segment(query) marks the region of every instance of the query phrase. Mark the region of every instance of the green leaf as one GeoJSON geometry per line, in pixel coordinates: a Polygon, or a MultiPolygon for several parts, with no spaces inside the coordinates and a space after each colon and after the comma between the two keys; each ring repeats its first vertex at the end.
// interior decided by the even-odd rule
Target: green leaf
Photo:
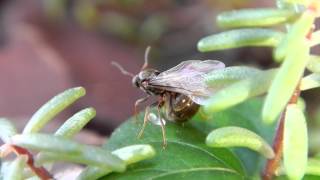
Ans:
{"type": "Polygon", "coordinates": [[[307,69],[314,73],[320,73],[320,56],[311,55],[307,65],[307,69]]]}
{"type": "MultiPolygon", "coordinates": [[[[140,143],[152,145],[156,151],[156,156],[149,160],[144,161],[128,166],[128,170],[124,173],[119,174],[113,173],[105,177],[107,179],[111,179],[126,178],[131,179],[166,178],[173,178],[182,174],[185,175],[185,179],[190,179],[194,177],[195,173],[201,176],[201,173],[206,173],[213,174],[218,178],[229,177],[235,179],[243,178],[245,175],[241,164],[234,154],[228,150],[223,148],[215,149],[210,148],[205,145],[205,134],[202,132],[195,129],[191,123],[187,123],[182,126],[178,124],[167,122],[166,127],[167,139],[168,145],[164,150],[162,146],[163,141],[160,127],[149,123],[144,132],[144,136],[140,139],[136,139],[142,124],[135,123],[134,119],[130,119],[113,132],[111,137],[105,146],[108,150],[113,150],[130,145],[140,143]]],[[[142,122],[142,117],[140,114],[139,118],[142,122]]]]}
{"type": "Polygon", "coordinates": [[[309,157],[307,166],[306,170],[306,174],[314,175],[319,176],[320,176],[320,159],[314,158],[310,158],[309,157]]]}
{"type": "Polygon", "coordinates": [[[218,69],[206,75],[205,80],[206,84],[208,84],[208,86],[216,89],[220,89],[225,87],[231,84],[239,81],[256,75],[261,72],[260,70],[255,68],[243,66],[229,66],[231,67],[221,68],[223,69],[218,69]]]}
{"type": "Polygon", "coordinates": [[[290,104],[287,108],[285,116],[286,116],[285,120],[284,129],[283,155],[284,167],[286,174],[290,179],[301,179],[304,175],[306,170],[308,157],[308,138],[306,121],[303,113],[301,109],[295,104],[290,104]]]}
{"type": "Polygon", "coordinates": [[[265,140],[261,137],[255,133],[247,129],[233,126],[231,126],[227,127],[219,128],[213,131],[208,135],[206,140],[206,144],[211,147],[245,147],[258,152],[268,159],[274,158],[274,154],[273,150],[265,140]]]}
{"type": "Polygon", "coordinates": [[[295,12],[291,10],[283,9],[265,8],[263,9],[245,9],[237,10],[226,12],[224,12],[218,15],[217,19],[217,23],[220,27],[225,28],[231,28],[252,27],[266,27],[280,24],[285,23],[292,20],[298,16],[299,15],[295,12]]]}
{"type": "Polygon", "coordinates": [[[3,142],[7,143],[11,140],[10,139],[12,136],[17,134],[17,131],[15,127],[11,122],[11,121],[5,118],[0,118],[0,138],[3,142]]]}
{"type": "Polygon", "coordinates": [[[305,43],[300,43],[299,46],[297,45],[293,52],[295,53],[289,53],[284,62],[280,68],[273,81],[267,95],[263,109],[262,115],[264,123],[273,123],[284,108],[288,102],[290,98],[294,92],[303,74],[307,63],[307,59],[309,59],[309,47],[306,46],[305,43]]]}
{"type": "Polygon", "coordinates": [[[205,141],[207,134],[216,128],[232,125],[250,129],[257,133],[271,143],[274,130],[274,126],[266,126],[262,124],[260,112],[262,107],[262,103],[261,99],[253,99],[251,100],[222,112],[216,113],[204,119],[200,112],[191,120],[183,125],[167,122],[166,127],[168,146],[163,150],[162,143],[161,127],[148,123],[144,135],[141,139],[136,139],[141,127],[142,114],[139,115],[139,124],[132,119],[121,125],[112,135],[104,147],[111,151],[129,145],[139,143],[150,144],[156,149],[156,155],[154,158],[128,166],[128,170],[122,174],[113,173],[105,177],[105,179],[119,179],[123,178],[130,179],[146,179],[154,177],[173,178],[182,178],[178,175],[185,175],[183,179],[194,179],[194,176],[201,177],[207,175],[211,177],[213,176],[219,179],[226,179],[230,178],[241,179],[245,177],[249,177],[261,171],[264,159],[255,152],[244,149],[232,149],[233,152],[225,148],[211,148],[205,145],[205,141]],[[240,158],[246,168],[246,173],[242,164],[239,160],[240,158]]]}
{"type": "Polygon", "coordinates": [[[52,135],[32,133],[33,134],[16,135],[12,137],[12,144],[29,149],[38,151],[42,151],[42,157],[37,160],[37,163],[42,163],[53,160],[68,160],[72,162],[76,162],[98,166],[108,168],[115,171],[124,171],[126,167],[123,161],[109,152],[100,148],[94,146],[84,145],[68,139],[61,137],[52,135]]]}
{"type": "Polygon", "coordinates": [[[50,100],[46,103],[35,113],[34,114],[26,126],[23,131],[24,134],[37,132],[46,124],[59,113],[67,107],[73,103],[81,97],[85,95],[85,89],[81,87],[77,87],[75,88],[69,89],[57,95],[50,100]]]}
{"type": "MultiPolygon", "coordinates": [[[[208,100],[204,106],[204,109],[207,114],[214,112],[220,111],[233,106],[242,102],[252,97],[260,95],[265,93],[268,89],[273,79],[273,78],[277,71],[277,69],[273,69],[265,71],[261,71],[255,74],[250,77],[240,81],[232,84],[222,89],[216,93],[208,100]]],[[[209,85],[216,86],[214,81],[210,81],[209,85]]],[[[219,82],[218,85],[219,87],[219,82]]]]}
{"type": "Polygon", "coordinates": [[[204,52],[220,50],[250,46],[264,46],[273,47],[277,46],[283,37],[283,33],[268,29],[256,28],[250,29],[239,29],[222,32],[218,34],[213,35],[203,38],[199,41],[197,46],[199,51],[204,52]]]}
{"type": "Polygon", "coordinates": [[[301,80],[300,88],[302,91],[311,89],[320,87],[320,74],[314,73],[312,74],[311,74],[305,77],[301,80]]]}
{"type": "Polygon", "coordinates": [[[302,15],[292,26],[289,30],[288,34],[284,37],[277,47],[274,52],[274,59],[279,62],[286,58],[286,56],[287,56],[291,55],[300,50],[299,47],[300,49],[301,43],[302,44],[306,47],[310,46],[305,41],[305,39],[307,35],[312,27],[315,19],[315,13],[310,11],[305,11],[302,15]]]}
{"type": "Polygon", "coordinates": [[[11,161],[5,172],[3,180],[22,180],[23,178],[23,169],[25,166],[27,159],[25,156],[18,156],[12,163],[11,161]]]}
{"type": "Polygon", "coordinates": [[[87,108],[85,109],[84,109],[75,114],[66,121],[55,133],[56,136],[61,136],[67,138],[71,138],[81,130],[91,119],[95,117],[96,113],[95,109],[93,108],[87,108]]]}
{"type": "MultiPolygon", "coordinates": [[[[155,156],[155,150],[149,145],[131,145],[133,146],[129,146],[122,148],[118,149],[112,152],[112,153],[121,159],[128,165],[147,159],[151,158],[155,156]]],[[[88,167],[83,171],[81,173],[77,178],[77,179],[82,180],[86,180],[97,179],[112,172],[112,170],[108,169],[104,169],[97,167],[92,166],[88,167]]]]}
{"type": "Polygon", "coordinates": [[[8,171],[8,169],[10,166],[12,162],[10,161],[4,161],[2,162],[1,163],[1,164],[0,168],[1,166],[0,173],[0,179],[3,180],[6,175],[8,171]]]}
{"type": "MultiPolygon", "coordinates": [[[[261,111],[263,103],[262,98],[253,98],[238,105],[223,111],[217,112],[210,115],[204,116],[201,110],[201,108],[199,113],[193,118],[195,122],[193,125],[197,127],[198,130],[208,133],[210,133],[213,129],[218,128],[230,126],[236,126],[248,129],[255,132],[259,135],[270,144],[271,144],[273,140],[273,136],[275,129],[275,124],[267,125],[262,122],[261,115],[261,111]]],[[[232,149],[242,161],[245,166],[247,171],[250,176],[258,174],[259,175],[263,168],[265,159],[254,152],[243,148],[236,148],[232,149]]]]}
{"type": "Polygon", "coordinates": [[[310,4],[311,0],[280,0],[286,3],[288,3],[295,4],[306,5],[306,6],[310,4]]]}

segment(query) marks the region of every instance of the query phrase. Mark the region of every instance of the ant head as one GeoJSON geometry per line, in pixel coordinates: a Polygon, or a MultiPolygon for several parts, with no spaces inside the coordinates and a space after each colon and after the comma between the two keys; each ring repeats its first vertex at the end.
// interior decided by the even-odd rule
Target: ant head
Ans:
{"type": "Polygon", "coordinates": [[[132,80],[132,84],[136,87],[140,87],[141,86],[142,84],[142,87],[144,82],[148,82],[151,79],[157,76],[160,72],[154,69],[146,69],[142,71],[138,74],[134,76],[132,80]]]}
{"type": "Polygon", "coordinates": [[[122,74],[127,75],[131,77],[132,77],[132,84],[136,87],[140,87],[142,84],[143,83],[159,74],[160,73],[156,70],[152,69],[148,69],[148,58],[151,47],[149,46],[148,46],[145,51],[144,63],[139,74],[135,75],[129,72],[122,67],[119,63],[112,61],[111,64],[115,66],[120,70],[122,74]]]}

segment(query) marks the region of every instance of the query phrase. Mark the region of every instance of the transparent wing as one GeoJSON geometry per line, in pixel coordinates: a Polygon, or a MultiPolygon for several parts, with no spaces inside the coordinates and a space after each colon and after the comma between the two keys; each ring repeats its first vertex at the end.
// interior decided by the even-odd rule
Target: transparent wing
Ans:
{"type": "Polygon", "coordinates": [[[161,73],[156,77],[150,80],[149,85],[162,88],[168,91],[170,91],[184,94],[191,98],[194,101],[199,104],[203,104],[204,100],[211,96],[216,90],[207,86],[205,82],[205,78],[207,74],[215,70],[220,69],[225,67],[224,63],[214,60],[207,60],[203,61],[199,60],[188,60],[182,62],[176,66],[168,70],[161,73]]]}

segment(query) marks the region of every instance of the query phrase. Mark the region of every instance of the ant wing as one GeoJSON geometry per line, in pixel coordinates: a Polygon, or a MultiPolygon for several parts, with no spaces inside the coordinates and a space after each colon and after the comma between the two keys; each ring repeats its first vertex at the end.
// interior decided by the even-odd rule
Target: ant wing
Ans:
{"type": "Polygon", "coordinates": [[[214,60],[207,60],[203,61],[199,60],[187,60],[189,61],[184,61],[172,68],[159,74],[159,75],[151,79],[149,83],[150,86],[161,88],[168,91],[184,94],[191,98],[195,102],[198,104],[203,104],[205,100],[209,98],[217,89],[211,88],[206,85],[205,80],[206,75],[211,72],[215,70],[220,69],[225,67],[224,63],[214,60]]]}

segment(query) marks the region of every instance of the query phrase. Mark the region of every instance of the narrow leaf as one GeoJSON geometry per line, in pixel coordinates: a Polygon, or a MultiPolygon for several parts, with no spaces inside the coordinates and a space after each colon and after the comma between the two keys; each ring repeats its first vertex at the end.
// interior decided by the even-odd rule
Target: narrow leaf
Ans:
{"type": "Polygon", "coordinates": [[[248,67],[242,66],[230,66],[232,67],[227,67],[222,69],[218,69],[209,74],[205,77],[205,81],[208,85],[208,86],[213,88],[218,89],[225,87],[235,82],[254,76],[261,72],[261,71],[255,68],[248,67]]]}
{"type": "Polygon", "coordinates": [[[317,56],[311,55],[307,65],[307,69],[310,71],[314,73],[320,73],[320,56],[317,56]]]}
{"type": "Polygon", "coordinates": [[[17,134],[17,131],[15,127],[11,122],[11,121],[5,118],[0,118],[0,137],[3,142],[7,143],[11,140],[10,139],[12,136],[17,134]]]}
{"type": "Polygon", "coordinates": [[[7,176],[8,170],[12,162],[10,161],[2,161],[1,164],[0,169],[1,167],[0,172],[0,179],[2,180],[7,176]]]}
{"type": "Polygon", "coordinates": [[[310,3],[311,2],[313,1],[311,0],[280,0],[286,3],[297,4],[308,6],[310,3]]]}
{"type": "Polygon", "coordinates": [[[80,131],[91,119],[95,117],[96,113],[95,109],[93,108],[86,108],[75,114],[66,121],[55,133],[56,136],[61,136],[66,138],[70,138],[72,137],[80,131]]]}
{"type": "Polygon", "coordinates": [[[306,174],[315,175],[320,176],[320,160],[316,158],[310,158],[309,157],[307,166],[306,170],[306,174]]]}
{"type": "Polygon", "coordinates": [[[303,78],[300,85],[300,88],[302,91],[311,89],[320,87],[320,74],[314,73],[312,74],[311,74],[303,78]]]}
{"type": "MultiPolygon", "coordinates": [[[[315,13],[311,11],[305,11],[299,19],[293,24],[288,33],[282,40],[277,47],[274,52],[274,59],[277,61],[282,61],[289,54],[295,54],[296,50],[298,50],[297,45],[301,44],[305,39],[307,35],[312,27],[315,19],[315,13]]],[[[310,45],[306,44],[305,44],[306,47],[310,45]]]]}
{"type": "Polygon", "coordinates": [[[8,168],[5,177],[4,175],[4,180],[22,180],[23,178],[23,170],[25,166],[27,159],[25,156],[19,156],[11,163],[10,164],[8,168]]]}
{"type": "Polygon", "coordinates": [[[217,19],[217,23],[220,27],[225,28],[231,28],[252,27],[266,27],[280,24],[285,23],[297,17],[298,15],[297,13],[292,10],[280,9],[269,8],[266,8],[262,9],[248,9],[236,10],[222,13],[218,15],[217,19]]]}
{"type": "Polygon", "coordinates": [[[245,147],[255,151],[259,153],[265,157],[270,159],[274,157],[274,153],[272,149],[266,141],[261,137],[255,133],[251,131],[244,128],[236,127],[222,127],[224,128],[220,128],[213,131],[207,136],[206,140],[206,144],[211,147],[245,147]]]}
{"type": "MultiPolygon", "coordinates": [[[[193,171],[195,167],[200,168],[208,168],[221,169],[221,171],[215,171],[209,174],[218,179],[228,179],[226,178],[240,179],[246,176],[241,162],[236,155],[226,148],[221,148],[217,149],[206,146],[204,142],[206,135],[204,128],[198,129],[191,123],[185,123],[183,127],[177,123],[167,122],[166,125],[166,136],[168,144],[166,149],[164,150],[162,144],[163,140],[160,127],[155,126],[150,123],[145,127],[144,136],[140,139],[135,138],[141,127],[141,123],[136,123],[134,116],[133,118],[121,125],[112,135],[108,140],[104,147],[112,151],[126,146],[140,143],[152,145],[156,151],[156,156],[151,159],[133,164],[123,173],[112,173],[102,178],[103,179],[151,179],[165,174],[178,172],[176,175],[184,176],[184,179],[192,179],[190,174],[187,172],[193,172],[193,177],[196,175],[201,176],[204,172],[193,171]]],[[[139,122],[143,122],[143,113],[138,116],[139,122]]]]}
{"type": "Polygon", "coordinates": [[[273,123],[284,108],[288,102],[290,98],[294,92],[304,72],[307,63],[307,59],[309,59],[309,48],[303,43],[299,44],[301,45],[295,47],[297,48],[291,53],[289,53],[284,62],[281,66],[272,83],[266,98],[263,109],[262,115],[264,123],[273,123]]]}
{"type": "Polygon", "coordinates": [[[50,100],[39,109],[32,117],[26,126],[23,131],[24,134],[29,133],[33,133],[37,132],[47,123],[54,117],[63,110],[70,105],[76,101],[76,100],[85,95],[85,89],[81,87],[77,87],[75,88],[69,89],[57,95],[50,100]]]}
{"type": "MultiPolygon", "coordinates": [[[[128,165],[147,159],[151,158],[155,156],[155,151],[152,146],[148,145],[132,145],[113,151],[112,153],[121,159],[128,165]]],[[[77,179],[82,180],[86,180],[97,179],[112,172],[112,170],[108,169],[104,169],[97,167],[90,166],[92,167],[88,167],[83,171],[81,173],[77,178],[77,179]]]]}
{"type": "Polygon", "coordinates": [[[243,47],[248,46],[268,46],[273,47],[277,45],[281,40],[283,36],[283,33],[268,29],[253,28],[251,29],[240,29],[232,30],[209,36],[204,38],[199,41],[197,46],[199,51],[204,52],[227,49],[243,47]]]}
{"type": "MultiPolygon", "coordinates": [[[[67,159],[65,160],[75,161],[78,159],[83,163],[99,165],[106,168],[109,168],[115,171],[125,171],[125,166],[124,162],[109,152],[105,150],[93,146],[83,145],[74,141],[61,137],[52,135],[42,134],[32,133],[34,134],[15,135],[17,136],[12,137],[12,143],[19,146],[29,149],[39,151],[43,151],[42,154],[46,152],[51,156],[49,157],[55,156],[54,158],[57,160],[62,160],[67,159]]],[[[43,162],[46,160],[42,159],[41,161],[39,157],[39,162],[43,162]]]]}
{"type": "Polygon", "coordinates": [[[56,137],[52,135],[35,133],[30,134],[16,135],[12,137],[11,142],[12,144],[26,148],[38,151],[42,151],[58,153],[72,153],[79,154],[81,146],[77,143],[74,141],[70,140],[60,137],[56,137]]]}
{"type": "Polygon", "coordinates": [[[270,69],[272,70],[262,71],[251,77],[240,81],[233,84],[219,91],[209,99],[206,103],[204,107],[205,112],[208,113],[217,112],[235,105],[240,103],[248,99],[249,98],[263,94],[267,91],[273,79],[273,78],[277,71],[277,69],[270,69]]]}
{"type": "Polygon", "coordinates": [[[308,138],[306,121],[303,113],[301,109],[295,104],[291,104],[287,107],[284,129],[283,155],[284,168],[287,175],[290,179],[300,179],[304,176],[306,169],[307,165],[308,153],[308,138]]]}

